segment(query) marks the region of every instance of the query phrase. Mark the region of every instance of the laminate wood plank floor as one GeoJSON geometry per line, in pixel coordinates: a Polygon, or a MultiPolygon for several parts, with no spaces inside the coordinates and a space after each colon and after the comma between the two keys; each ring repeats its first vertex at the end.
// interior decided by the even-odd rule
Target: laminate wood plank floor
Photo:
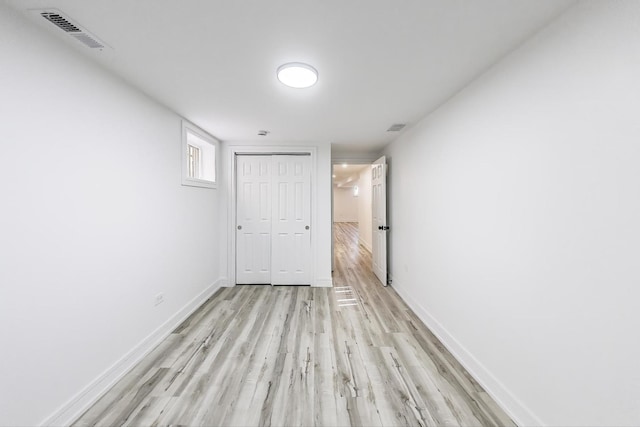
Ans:
{"type": "Polygon", "coordinates": [[[383,287],[371,271],[371,255],[358,241],[357,223],[338,223],[334,226],[336,258],[333,289],[289,286],[243,285],[219,290],[152,352],[75,422],[75,426],[430,426],[514,426],[509,418],[460,365],[390,287],[383,287]]]}

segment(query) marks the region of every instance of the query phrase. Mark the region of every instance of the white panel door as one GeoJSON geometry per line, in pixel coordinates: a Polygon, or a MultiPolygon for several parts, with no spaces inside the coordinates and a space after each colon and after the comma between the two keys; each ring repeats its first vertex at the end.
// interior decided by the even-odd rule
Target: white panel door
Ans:
{"type": "Polygon", "coordinates": [[[272,234],[272,269],[271,284],[276,285],[310,285],[310,255],[311,251],[310,228],[310,156],[276,155],[273,159],[273,165],[272,234]]]}
{"type": "Polygon", "coordinates": [[[236,188],[236,284],[271,284],[271,254],[272,202],[272,156],[236,156],[237,183],[236,188]]]}
{"type": "Polygon", "coordinates": [[[388,283],[387,278],[387,232],[389,228],[387,225],[386,186],[386,179],[387,173],[385,156],[383,156],[372,164],[372,221],[373,233],[372,256],[373,270],[375,274],[385,287],[388,283]]]}

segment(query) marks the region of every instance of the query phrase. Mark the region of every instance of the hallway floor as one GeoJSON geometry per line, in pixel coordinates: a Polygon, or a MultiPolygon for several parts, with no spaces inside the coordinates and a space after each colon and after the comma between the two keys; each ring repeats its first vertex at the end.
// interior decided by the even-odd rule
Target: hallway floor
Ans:
{"type": "Polygon", "coordinates": [[[334,225],[336,258],[333,288],[244,285],[221,289],[213,296],[77,421],[75,425],[188,426],[326,426],[349,425],[357,426],[514,425],[510,419],[452,357],[390,287],[383,287],[371,271],[371,254],[358,244],[357,223],[338,223],[334,225]]]}

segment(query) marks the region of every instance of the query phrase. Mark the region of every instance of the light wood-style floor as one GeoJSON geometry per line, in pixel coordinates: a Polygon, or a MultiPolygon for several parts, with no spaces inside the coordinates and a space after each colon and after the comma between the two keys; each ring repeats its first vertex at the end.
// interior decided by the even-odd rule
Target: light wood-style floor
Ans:
{"type": "Polygon", "coordinates": [[[357,224],[339,222],[335,227],[336,268],[333,288],[242,286],[221,289],[77,421],[74,425],[189,426],[429,426],[514,425],[510,419],[452,357],[390,287],[383,287],[371,272],[371,255],[358,243],[357,224]]]}

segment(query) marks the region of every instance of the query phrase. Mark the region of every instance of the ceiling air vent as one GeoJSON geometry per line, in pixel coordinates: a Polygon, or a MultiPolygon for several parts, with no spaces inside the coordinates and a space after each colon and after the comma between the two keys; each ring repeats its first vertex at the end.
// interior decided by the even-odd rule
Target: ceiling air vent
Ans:
{"type": "Polygon", "coordinates": [[[38,11],[42,17],[67,33],[72,37],[92,49],[97,49],[102,50],[106,46],[102,42],[68,17],[58,10],[52,9],[54,10],[38,11]]]}
{"type": "Polygon", "coordinates": [[[55,25],[67,32],[82,32],[78,27],[74,25],[65,18],[58,13],[46,12],[42,12],[41,15],[46,19],[55,25]]]}
{"type": "Polygon", "coordinates": [[[407,124],[392,124],[387,130],[387,132],[397,132],[403,129],[406,125],[407,124]]]}
{"type": "Polygon", "coordinates": [[[81,34],[72,34],[73,37],[90,48],[95,49],[99,49],[104,48],[104,45],[92,37],[84,33],[79,33],[81,34]]]}

